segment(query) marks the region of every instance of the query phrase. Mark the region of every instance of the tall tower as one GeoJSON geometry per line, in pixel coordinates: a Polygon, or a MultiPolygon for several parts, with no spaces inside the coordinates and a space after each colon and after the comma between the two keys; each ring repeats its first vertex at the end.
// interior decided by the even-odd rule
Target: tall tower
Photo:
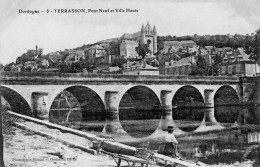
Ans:
{"type": "Polygon", "coordinates": [[[144,44],[145,42],[145,30],[144,25],[142,25],[141,32],[141,41],[140,39],[141,44],[144,44]]]}
{"type": "Polygon", "coordinates": [[[155,26],[154,24],[153,31],[153,35],[154,33],[153,38],[153,54],[156,54],[157,52],[157,31],[155,26]]]}
{"type": "Polygon", "coordinates": [[[35,58],[39,57],[38,56],[38,46],[36,45],[35,49],[36,47],[36,53],[35,58]]]}
{"type": "Polygon", "coordinates": [[[151,32],[151,27],[148,20],[146,27],[147,31],[147,35],[148,33],[150,36],[151,32]]]}

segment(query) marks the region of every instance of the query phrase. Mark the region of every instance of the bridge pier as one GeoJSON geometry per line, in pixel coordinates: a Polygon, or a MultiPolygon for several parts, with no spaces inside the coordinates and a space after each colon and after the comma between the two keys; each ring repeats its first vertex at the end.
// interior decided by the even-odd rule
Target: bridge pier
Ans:
{"type": "Polygon", "coordinates": [[[107,133],[126,133],[123,129],[123,128],[119,120],[119,101],[120,103],[119,97],[119,93],[116,91],[106,91],[105,93],[105,97],[106,115],[106,122],[104,127],[102,131],[102,132],[107,133]]]}
{"type": "Polygon", "coordinates": [[[205,89],[204,91],[205,105],[204,114],[203,123],[206,123],[207,122],[211,124],[218,124],[217,120],[215,119],[214,110],[214,93],[213,95],[214,90],[210,89],[205,89]]]}
{"type": "Polygon", "coordinates": [[[239,111],[238,116],[234,124],[235,126],[238,125],[242,125],[247,123],[246,118],[248,111],[247,105],[246,107],[242,101],[242,109],[239,111]]]}
{"type": "Polygon", "coordinates": [[[32,92],[33,111],[35,117],[43,120],[49,121],[49,110],[47,109],[47,105],[48,93],[44,92],[32,92]]]}
{"type": "Polygon", "coordinates": [[[173,91],[169,90],[162,90],[161,93],[162,110],[162,114],[160,123],[158,128],[156,128],[162,130],[167,129],[168,126],[172,126],[176,128],[177,128],[177,126],[174,122],[172,116],[172,99],[171,92],[173,91]]]}
{"type": "Polygon", "coordinates": [[[224,128],[219,124],[215,118],[214,113],[214,93],[213,95],[214,90],[210,89],[205,89],[204,91],[205,105],[204,112],[204,116],[203,120],[201,124],[195,131],[196,132],[202,132],[210,131],[214,129],[216,130],[220,130],[224,128]]]}

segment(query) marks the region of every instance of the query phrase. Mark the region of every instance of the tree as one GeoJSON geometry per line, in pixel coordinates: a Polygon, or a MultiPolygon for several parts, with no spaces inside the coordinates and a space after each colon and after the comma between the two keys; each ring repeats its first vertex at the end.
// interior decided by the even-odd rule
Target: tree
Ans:
{"type": "Polygon", "coordinates": [[[144,59],[145,58],[147,54],[151,52],[149,49],[149,45],[147,44],[143,44],[139,43],[137,47],[136,46],[135,50],[138,54],[140,56],[144,59]]]}
{"type": "Polygon", "coordinates": [[[192,64],[190,68],[191,68],[191,72],[190,75],[207,75],[208,73],[209,68],[205,59],[200,55],[199,55],[196,62],[196,66],[195,64],[192,64]]]}
{"type": "Polygon", "coordinates": [[[0,63],[0,72],[4,67],[4,65],[0,63]]]}
{"type": "Polygon", "coordinates": [[[115,41],[113,41],[109,43],[109,47],[105,49],[108,55],[112,55],[119,56],[120,54],[120,47],[121,41],[119,40],[115,41]]]}
{"type": "Polygon", "coordinates": [[[213,58],[214,62],[215,63],[213,63],[211,68],[213,68],[212,71],[213,73],[210,75],[219,75],[219,71],[220,65],[222,61],[221,55],[219,54],[218,54],[213,58]]]}
{"type": "Polygon", "coordinates": [[[253,45],[253,49],[252,47],[253,51],[251,55],[250,54],[250,59],[254,60],[254,61],[259,63],[260,57],[260,28],[256,31],[254,43],[253,45]]]}
{"type": "Polygon", "coordinates": [[[68,65],[63,62],[61,63],[60,63],[58,67],[60,68],[60,72],[63,73],[71,73],[71,66],[68,65]]]}
{"type": "Polygon", "coordinates": [[[126,61],[123,57],[119,57],[121,58],[114,59],[113,63],[110,65],[113,67],[119,66],[117,67],[122,68],[124,63],[126,63],[126,61]]]}
{"type": "Polygon", "coordinates": [[[83,69],[86,69],[87,71],[92,73],[93,71],[93,65],[92,67],[90,63],[89,63],[85,60],[83,61],[81,61],[80,64],[81,67],[80,67],[83,72],[83,69]]]}
{"type": "Polygon", "coordinates": [[[145,58],[148,53],[152,53],[151,52],[149,49],[149,43],[147,44],[143,44],[139,43],[137,47],[136,46],[135,50],[138,54],[138,55],[142,57],[143,61],[143,68],[145,68],[145,66],[146,62],[144,61],[146,61],[145,58]]]}
{"type": "Polygon", "coordinates": [[[12,71],[13,67],[13,65],[16,63],[11,62],[13,63],[10,63],[4,66],[4,71],[12,71]]]}

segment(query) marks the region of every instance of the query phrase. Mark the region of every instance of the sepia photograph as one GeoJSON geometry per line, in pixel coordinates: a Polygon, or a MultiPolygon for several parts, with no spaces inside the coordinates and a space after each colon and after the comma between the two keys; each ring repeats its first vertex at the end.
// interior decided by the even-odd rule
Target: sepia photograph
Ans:
{"type": "Polygon", "coordinates": [[[54,0],[0,0],[0,149],[0,167],[207,167],[260,167],[260,0],[54,0]]]}

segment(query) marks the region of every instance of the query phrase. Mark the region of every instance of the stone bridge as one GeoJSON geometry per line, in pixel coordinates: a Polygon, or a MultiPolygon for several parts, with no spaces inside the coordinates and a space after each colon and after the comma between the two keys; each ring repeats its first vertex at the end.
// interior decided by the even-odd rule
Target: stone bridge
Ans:
{"type": "MultiPolygon", "coordinates": [[[[105,132],[112,132],[123,133],[125,132],[121,125],[119,118],[119,108],[120,102],[125,94],[131,89],[139,88],[138,91],[146,89],[153,93],[158,100],[161,113],[161,122],[158,128],[164,128],[171,124],[175,126],[172,114],[172,101],[178,91],[185,87],[192,87],[196,89],[203,99],[205,108],[203,121],[218,124],[218,123],[214,115],[214,96],[222,87],[228,87],[236,93],[242,105],[250,104],[256,105],[260,105],[260,78],[218,77],[188,76],[151,76],[119,75],[95,75],[73,74],[49,73],[17,73],[3,72],[1,75],[1,94],[10,104],[14,112],[19,112],[22,108],[27,114],[49,121],[49,112],[54,100],[61,92],[65,90],[73,94],[82,107],[87,98],[89,92],[95,93],[96,98],[88,98],[88,100],[94,100],[99,99],[103,103],[105,111],[106,123],[103,130],[105,132]]],[[[257,118],[256,120],[260,120],[260,111],[255,111],[257,118]]]]}

